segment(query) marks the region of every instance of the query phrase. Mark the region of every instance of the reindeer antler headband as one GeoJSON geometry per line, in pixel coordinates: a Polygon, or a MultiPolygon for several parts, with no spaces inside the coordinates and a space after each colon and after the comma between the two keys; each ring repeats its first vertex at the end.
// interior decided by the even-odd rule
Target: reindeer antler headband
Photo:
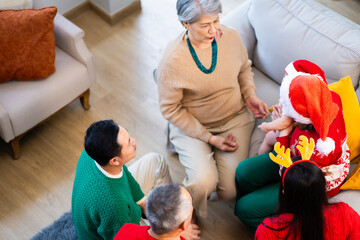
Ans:
{"type": "Polygon", "coordinates": [[[282,184],[284,187],[284,180],[286,175],[290,168],[299,163],[304,162],[309,162],[314,164],[318,167],[319,167],[315,162],[310,160],[311,155],[312,156],[315,144],[314,139],[310,137],[310,143],[307,137],[303,135],[302,135],[298,138],[300,139],[299,144],[296,148],[300,151],[302,158],[302,160],[293,163],[290,157],[290,151],[289,147],[286,151],[284,146],[280,147],[280,143],[278,142],[275,144],[274,149],[277,154],[279,154],[275,157],[274,153],[269,153],[270,159],[276,163],[287,168],[284,173],[282,177],[282,184]]]}

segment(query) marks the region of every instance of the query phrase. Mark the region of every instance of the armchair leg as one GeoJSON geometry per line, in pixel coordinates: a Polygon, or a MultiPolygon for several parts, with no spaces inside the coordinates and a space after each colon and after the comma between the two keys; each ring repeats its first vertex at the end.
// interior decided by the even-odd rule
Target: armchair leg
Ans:
{"type": "Polygon", "coordinates": [[[10,143],[12,150],[12,156],[14,160],[15,160],[19,159],[21,154],[20,153],[20,146],[19,142],[20,138],[18,137],[16,137],[16,138],[10,141],[10,143]]]}
{"type": "Polygon", "coordinates": [[[91,107],[89,102],[90,94],[90,89],[86,90],[81,96],[80,94],[80,101],[84,109],[87,110],[91,108],[89,107],[91,107]]]}

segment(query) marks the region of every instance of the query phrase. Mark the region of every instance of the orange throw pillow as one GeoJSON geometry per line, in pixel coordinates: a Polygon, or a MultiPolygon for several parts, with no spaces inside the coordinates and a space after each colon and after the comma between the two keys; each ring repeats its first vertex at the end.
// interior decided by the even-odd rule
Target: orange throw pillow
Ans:
{"type": "Polygon", "coordinates": [[[53,20],[57,12],[57,7],[49,7],[41,9],[9,10],[0,11],[0,82],[5,82],[13,79],[24,80],[34,80],[47,77],[55,71],[55,48],[54,25],[53,20]]]}

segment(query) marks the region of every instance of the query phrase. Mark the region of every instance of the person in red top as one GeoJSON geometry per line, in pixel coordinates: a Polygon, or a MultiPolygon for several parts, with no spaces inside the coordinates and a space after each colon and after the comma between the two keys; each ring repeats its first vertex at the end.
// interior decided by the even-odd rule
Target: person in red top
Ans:
{"type": "Polygon", "coordinates": [[[278,240],[283,239],[306,240],[356,240],[360,239],[360,215],[344,202],[329,204],[325,189],[326,182],[323,174],[320,168],[315,164],[310,161],[298,161],[288,168],[287,172],[282,168],[283,184],[280,184],[279,193],[279,206],[276,215],[265,219],[258,227],[255,234],[255,240],[278,240]]]}
{"type": "Polygon", "coordinates": [[[151,226],[141,226],[129,223],[124,225],[118,232],[114,238],[114,240],[159,240],[163,239],[172,240],[190,240],[201,239],[197,236],[200,232],[195,224],[191,223],[193,209],[192,204],[192,199],[188,191],[184,188],[176,184],[170,184],[166,185],[162,185],[157,187],[152,190],[147,198],[146,205],[146,216],[151,226]]]}
{"type": "MultiPolygon", "coordinates": [[[[300,155],[298,149],[299,136],[303,135],[309,138],[313,138],[316,143],[311,159],[319,165],[326,179],[326,188],[328,198],[336,195],[349,172],[350,166],[350,152],[346,142],[347,138],[341,100],[338,94],[329,90],[325,78],[324,72],[316,65],[306,60],[299,60],[289,64],[286,68],[286,75],[283,80],[280,89],[280,102],[282,113],[282,117],[271,123],[264,123],[258,127],[266,131],[277,129],[279,134],[276,140],[283,146],[290,149],[292,157],[300,155]]],[[[245,160],[239,164],[236,170],[235,179],[237,193],[235,209],[235,213],[245,225],[255,231],[258,225],[267,217],[273,215],[278,202],[277,192],[280,184],[279,166],[271,161],[268,154],[263,154],[245,160]]]]}

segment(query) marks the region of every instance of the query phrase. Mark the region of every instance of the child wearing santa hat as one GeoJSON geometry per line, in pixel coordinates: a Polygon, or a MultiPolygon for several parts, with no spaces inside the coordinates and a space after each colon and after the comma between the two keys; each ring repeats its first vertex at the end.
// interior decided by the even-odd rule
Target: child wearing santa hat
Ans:
{"type": "MultiPolygon", "coordinates": [[[[331,197],[337,194],[349,171],[350,163],[349,158],[350,152],[346,142],[347,138],[340,96],[328,89],[323,71],[316,65],[306,60],[299,60],[289,64],[286,68],[286,75],[283,80],[280,89],[280,102],[282,116],[271,123],[265,123],[259,127],[266,131],[279,130],[277,140],[283,146],[290,149],[292,157],[300,155],[296,147],[299,141],[299,136],[303,135],[314,139],[316,143],[311,159],[319,165],[325,176],[327,195],[331,197]]],[[[279,166],[273,163],[267,153],[241,161],[236,170],[236,179],[237,195],[235,213],[245,224],[255,230],[265,217],[272,215],[278,202],[278,191],[280,179],[279,174],[279,166]]]]}
{"type": "MultiPolygon", "coordinates": [[[[287,113],[282,114],[282,108],[281,104],[277,104],[272,106],[272,117],[271,115],[272,122],[265,122],[258,126],[261,130],[267,133],[259,149],[258,155],[271,151],[273,147],[277,140],[276,139],[279,135],[279,130],[283,130],[290,126],[293,121],[292,114],[285,114],[287,113]]],[[[323,71],[320,67],[313,63],[309,61],[305,60],[298,60],[293,62],[292,62],[286,67],[285,72],[285,76],[292,75],[300,72],[305,73],[313,74],[318,76],[326,82],[325,75],[323,71]]],[[[280,94],[283,98],[280,97],[280,102],[286,102],[287,97],[286,94],[287,91],[285,85],[282,89],[285,94],[280,94]]]]}

